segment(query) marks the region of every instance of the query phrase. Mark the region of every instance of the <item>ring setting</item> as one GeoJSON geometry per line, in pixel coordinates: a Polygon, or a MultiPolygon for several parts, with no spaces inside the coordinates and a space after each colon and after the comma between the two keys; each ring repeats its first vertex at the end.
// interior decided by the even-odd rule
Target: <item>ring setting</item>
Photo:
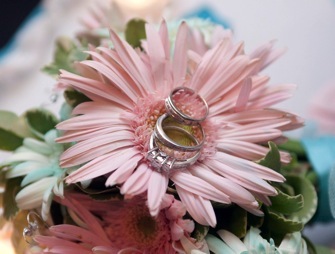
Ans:
{"type": "Polygon", "coordinates": [[[160,172],[170,173],[174,171],[188,167],[194,164],[198,159],[205,140],[205,134],[200,122],[205,120],[208,114],[208,106],[205,100],[192,89],[185,87],[178,87],[172,91],[165,101],[166,113],[162,115],[158,118],[149,142],[149,148],[147,154],[147,158],[150,162],[152,168],[160,172]]]}

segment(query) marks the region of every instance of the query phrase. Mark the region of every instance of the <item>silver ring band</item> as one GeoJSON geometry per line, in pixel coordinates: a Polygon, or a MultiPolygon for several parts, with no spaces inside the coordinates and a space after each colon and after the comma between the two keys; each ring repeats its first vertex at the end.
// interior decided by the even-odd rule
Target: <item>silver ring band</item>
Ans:
{"type": "Polygon", "coordinates": [[[192,165],[196,162],[200,155],[200,150],[189,158],[185,159],[177,159],[171,156],[170,156],[163,152],[159,149],[155,140],[156,137],[154,133],[152,133],[149,143],[149,150],[147,153],[147,159],[151,162],[151,166],[159,172],[163,171],[167,173],[172,172],[170,171],[188,167],[192,165]]]}
{"type": "Polygon", "coordinates": [[[166,99],[165,102],[166,111],[173,117],[177,120],[185,124],[190,125],[195,124],[201,122],[205,120],[209,112],[208,104],[207,103],[200,95],[195,93],[195,91],[190,88],[186,87],[179,87],[174,89],[166,99]],[[177,106],[173,99],[174,95],[181,92],[185,92],[183,93],[193,96],[191,95],[196,95],[195,98],[200,101],[203,105],[203,114],[195,118],[189,115],[184,112],[179,108],[177,106]]]}
{"type": "Polygon", "coordinates": [[[201,140],[199,140],[191,134],[181,127],[175,126],[164,126],[163,128],[163,121],[170,115],[166,114],[164,114],[158,118],[155,126],[154,133],[157,138],[161,143],[170,148],[173,149],[180,151],[196,151],[200,150],[203,145],[205,139],[205,135],[201,125],[198,122],[195,126],[200,130],[201,136],[201,140]],[[172,140],[165,132],[164,129],[166,129],[171,128],[171,127],[182,132],[187,135],[187,137],[191,139],[195,144],[192,146],[181,145],[172,140]]]}

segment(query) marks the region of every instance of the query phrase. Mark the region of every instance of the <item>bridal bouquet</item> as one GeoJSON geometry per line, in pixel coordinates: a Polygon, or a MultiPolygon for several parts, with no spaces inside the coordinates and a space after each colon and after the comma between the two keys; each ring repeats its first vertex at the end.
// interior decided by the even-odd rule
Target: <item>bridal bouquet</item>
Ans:
{"type": "Polygon", "coordinates": [[[292,146],[286,146],[283,132],[301,127],[304,123],[300,117],[273,106],[292,96],[295,85],[286,83],[273,86],[263,70],[285,52],[276,48],[271,40],[250,53],[245,52],[243,42],[235,42],[230,31],[204,20],[189,20],[169,23],[164,20],[158,25],[134,18],[125,25],[123,30],[90,28],[73,39],[62,38],[57,41],[54,62],[45,67],[44,71],[57,77],[55,91],[64,95],[64,103],[58,116],[44,108],[28,109],[21,117],[6,111],[0,111],[0,149],[13,152],[1,165],[1,182],[4,187],[2,198],[3,216],[2,221],[11,220],[14,226],[13,242],[18,253],[92,253],[96,254],[123,253],[331,253],[330,249],[313,245],[302,233],[304,226],[312,220],[318,204],[315,176],[312,169],[299,161],[292,146]]]}

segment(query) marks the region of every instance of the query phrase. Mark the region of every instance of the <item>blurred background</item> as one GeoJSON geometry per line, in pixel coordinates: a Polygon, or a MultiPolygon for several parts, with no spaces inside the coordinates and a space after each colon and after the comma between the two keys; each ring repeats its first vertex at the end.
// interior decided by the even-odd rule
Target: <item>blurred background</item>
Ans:
{"type": "MultiPolygon", "coordinates": [[[[162,14],[168,19],[198,15],[206,15],[216,22],[220,22],[234,31],[236,41],[244,40],[247,53],[268,40],[277,39],[277,47],[284,47],[288,49],[287,53],[274,64],[264,71],[271,77],[272,83],[294,83],[298,85],[297,91],[292,98],[278,105],[278,107],[299,115],[306,119],[307,127],[302,130],[287,134],[296,137],[300,137],[311,131],[312,126],[318,122],[318,132],[335,133],[335,32],[334,28],[335,20],[335,0],[327,0],[310,1],[302,0],[256,0],[252,1],[238,0],[233,1],[225,0],[202,0],[182,1],[164,0],[167,5],[162,14]],[[323,119],[323,114],[329,118],[323,119]]],[[[73,37],[74,33],[83,30],[82,17],[86,15],[89,9],[98,2],[104,5],[107,0],[64,0],[50,1],[26,0],[1,0],[0,5],[0,78],[0,108],[13,111],[20,114],[30,107],[44,106],[57,108],[50,100],[55,80],[40,72],[40,69],[51,61],[53,53],[55,39],[65,35],[73,37]]],[[[305,231],[306,235],[314,242],[335,247],[335,222],[329,222],[308,227],[305,231]]],[[[162,9],[148,9],[154,5],[155,0],[125,0],[120,2],[120,7],[131,16],[137,10],[140,15],[156,18],[162,9]]]]}

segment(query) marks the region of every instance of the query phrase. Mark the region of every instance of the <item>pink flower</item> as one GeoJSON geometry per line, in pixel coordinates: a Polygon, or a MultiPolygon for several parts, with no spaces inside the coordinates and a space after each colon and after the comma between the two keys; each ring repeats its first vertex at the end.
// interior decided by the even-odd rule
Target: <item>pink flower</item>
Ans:
{"type": "Polygon", "coordinates": [[[48,235],[41,235],[34,237],[39,246],[43,247],[45,252],[52,253],[68,254],[77,253],[97,253],[101,254],[120,253],[148,253],[146,254],[190,253],[192,249],[201,249],[209,253],[207,246],[200,242],[196,243],[189,235],[194,229],[194,222],[190,220],[185,220],[182,218],[187,212],[180,201],[174,199],[172,195],[164,194],[161,205],[161,209],[155,218],[151,216],[143,198],[139,196],[129,200],[96,201],[91,199],[85,195],[71,193],[66,199],[59,201],[72,211],[72,217],[80,226],[63,224],[50,227],[48,235]]]}
{"type": "MultiPolygon", "coordinates": [[[[295,85],[267,86],[269,78],[258,73],[270,60],[271,46],[263,47],[251,57],[245,54],[242,43],[234,44],[229,36],[221,40],[213,47],[202,54],[191,51],[188,59],[189,31],[185,22],[180,25],[175,44],[173,57],[171,59],[167,27],[164,21],[157,32],[151,24],[146,25],[147,40],[143,45],[145,52],[134,49],[111,30],[111,39],[115,49],[100,47],[89,52],[93,59],[78,63],[81,75],[72,74],[62,70],[60,81],[64,84],[79,90],[92,100],[81,104],[74,109],[73,114],[78,115],[56,126],[65,132],[58,142],[77,142],[61,156],[61,166],[66,167],[77,165],[83,165],[67,177],[67,183],[73,183],[94,178],[102,175],[106,176],[106,186],[120,185],[121,194],[136,195],[146,192],[151,215],[156,216],[168,186],[174,186],[181,200],[192,217],[201,224],[215,226],[216,220],[211,201],[227,204],[233,202],[255,214],[262,215],[256,197],[269,205],[268,196],[276,195],[276,191],[267,181],[283,182],[284,177],[270,169],[253,162],[265,156],[269,149],[263,146],[267,141],[281,139],[283,130],[298,128],[302,123],[297,117],[284,111],[270,108],[273,104],[289,97],[295,85]],[[201,95],[209,104],[209,117],[201,124],[207,136],[198,161],[193,165],[183,170],[168,174],[159,172],[152,168],[146,157],[149,140],[158,117],[165,113],[164,100],[173,89],[179,86],[190,87],[201,95]],[[188,60],[192,68],[188,71],[188,60]]],[[[291,158],[285,153],[281,153],[283,162],[288,162],[291,158]]],[[[189,109],[197,109],[196,104],[189,109]]]]}
{"type": "Polygon", "coordinates": [[[311,119],[312,119],[317,123],[320,133],[326,134],[335,134],[335,104],[333,99],[335,95],[335,83],[331,83],[321,88],[312,99],[309,111],[311,119]]]}

